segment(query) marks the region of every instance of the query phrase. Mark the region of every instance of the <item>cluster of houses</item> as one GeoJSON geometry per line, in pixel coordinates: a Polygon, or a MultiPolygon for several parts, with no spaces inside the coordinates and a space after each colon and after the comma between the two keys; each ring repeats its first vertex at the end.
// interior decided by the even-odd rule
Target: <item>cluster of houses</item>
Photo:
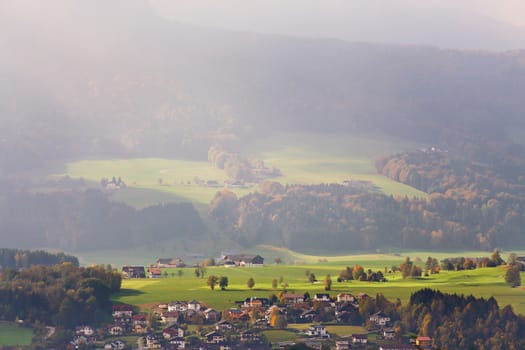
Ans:
{"type": "Polygon", "coordinates": [[[350,187],[362,189],[369,189],[373,187],[373,183],[370,181],[364,180],[346,179],[344,180],[343,180],[342,184],[347,187],[350,187]]]}
{"type": "MultiPolygon", "coordinates": [[[[112,314],[113,322],[101,328],[96,329],[88,325],[81,326],[76,328],[73,338],[67,348],[75,349],[84,346],[90,346],[101,345],[99,340],[108,337],[113,338],[128,335],[141,335],[150,333],[152,331],[150,321],[146,314],[136,314],[131,305],[114,305],[112,308],[112,314]]],[[[103,344],[103,348],[108,350],[115,349],[126,349],[126,342],[117,339],[103,344]]]]}
{"type": "Polygon", "coordinates": [[[287,317],[292,314],[297,315],[296,322],[312,324],[300,333],[295,341],[305,343],[310,347],[319,350],[329,342],[336,350],[369,349],[369,335],[373,333],[379,343],[377,350],[431,350],[431,339],[427,337],[419,337],[411,343],[401,343],[396,333],[391,327],[390,317],[381,312],[370,315],[368,322],[370,332],[355,334],[343,339],[336,337],[329,333],[325,324],[319,323],[321,315],[330,310],[338,323],[344,323],[342,315],[358,308],[360,299],[369,297],[362,293],[355,296],[349,293],[340,293],[334,299],[328,293],[317,293],[310,297],[304,294],[282,293],[279,300],[271,300],[267,298],[251,297],[236,302],[236,306],[222,311],[207,307],[197,300],[172,302],[158,305],[154,308],[152,316],[135,313],[131,305],[114,305],[112,310],[113,322],[100,329],[95,329],[89,326],[78,327],[68,347],[72,349],[79,348],[82,344],[109,350],[126,348],[126,343],[117,337],[136,335],[138,348],[142,350],[149,349],[214,349],[218,350],[286,348],[295,342],[285,342],[270,344],[261,336],[263,331],[277,327],[275,320],[276,315],[287,317]],[[96,337],[111,337],[111,341],[101,344],[96,337]],[[189,335],[188,325],[197,325],[189,335]]]}
{"type": "Polygon", "coordinates": [[[238,254],[231,254],[222,256],[222,260],[220,263],[226,267],[260,267],[264,266],[264,259],[261,255],[238,254]]]}
{"type": "MultiPolygon", "coordinates": [[[[134,266],[126,265],[122,267],[122,274],[123,278],[159,278],[163,277],[163,268],[182,268],[187,266],[182,259],[177,257],[178,258],[159,258],[154,265],[152,265],[147,268],[144,266],[134,266]]],[[[218,263],[220,265],[227,267],[260,267],[264,266],[264,259],[261,255],[239,254],[230,254],[222,256],[218,263]]]]}
{"type": "MultiPolygon", "coordinates": [[[[113,305],[113,322],[102,329],[94,330],[87,326],[78,328],[70,345],[77,347],[81,344],[95,344],[100,334],[117,339],[122,336],[136,335],[138,349],[215,349],[220,350],[285,348],[295,342],[284,342],[270,345],[261,334],[266,330],[280,327],[276,320],[279,317],[289,323],[311,324],[298,334],[296,342],[302,342],[315,349],[320,349],[328,343],[337,350],[347,350],[351,348],[390,350],[431,350],[431,338],[419,337],[411,343],[402,343],[400,338],[393,328],[390,317],[382,312],[375,313],[366,320],[368,331],[341,339],[328,332],[326,322],[341,324],[355,324],[355,316],[359,316],[359,322],[363,322],[359,315],[359,307],[360,301],[369,297],[365,294],[341,293],[334,297],[327,293],[317,293],[311,296],[307,293],[291,293],[285,292],[272,299],[255,297],[235,302],[235,307],[220,311],[207,307],[197,300],[185,301],[175,301],[155,306],[152,315],[136,314],[130,305],[113,305]],[[373,338],[378,342],[377,346],[369,343],[369,334],[374,334],[373,338]]],[[[162,258],[147,269],[143,266],[123,266],[122,271],[124,278],[152,278],[161,277],[161,268],[180,268],[186,266],[180,258],[162,258]]],[[[263,266],[265,259],[258,255],[238,254],[224,254],[220,259],[219,264],[234,267],[263,266]]],[[[124,349],[126,344],[118,339],[104,344],[104,349],[124,349]]]]}

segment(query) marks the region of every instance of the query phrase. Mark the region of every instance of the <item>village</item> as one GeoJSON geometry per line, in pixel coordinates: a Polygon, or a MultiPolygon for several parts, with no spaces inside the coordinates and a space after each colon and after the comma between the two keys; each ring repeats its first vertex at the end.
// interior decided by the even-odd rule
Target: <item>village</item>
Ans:
{"type": "MultiPolygon", "coordinates": [[[[139,312],[131,305],[119,304],[112,307],[112,323],[106,325],[102,328],[95,328],[88,325],[77,328],[68,348],[121,349],[215,349],[219,350],[248,349],[284,349],[300,344],[316,350],[328,349],[345,350],[351,349],[398,350],[430,350],[432,341],[431,337],[414,335],[408,338],[397,329],[388,314],[381,310],[365,317],[359,307],[369,303],[375,303],[374,297],[361,293],[354,294],[347,292],[334,295],[327,293],[295,293],[283,291],[269,297],[252,296],[236,302],[227,310],[217,310],[207,306],[204,302],[197,300],[174,300],[156,305],[147,312],[139,312]],[[293,341],[269,341],[264,334],[268,330],[294,329],[296,336],[293,341]],[[364,331],[343,337],[329,331],[330,327],[346,325],[356,326],[364,331]],[[130,344],[129,339],[136,336],[136,342],[130,344]]],[[[161,268],[185,266],[181,258],[158,259],[155,266],[123,266],[122,271],[124,278],[162,278],[161,268]]],[[[223,265],[234,267],[255,267],[264,265],[264,259],[258,255],[235,254],[224,257],[223,265]]]]}
{"type": "MultiPolygon", "coordinates": [[[[341,293],[333,298],[327,293],[317,293],[310,299],[301,294],[283,293],[278,301],[272,301],[267,298],[251,297],[237,303],[236,307],[221,311],[208,308],[199,301],[174,301],[156,306],[151,314],[136,313],[131,305],[114,305],[112,311],[113,323],[108,325],[103,330],[87,326],[78,327],[70,344],[70,348],[101,345],[100,338],[137,335],[137,349],[215,349],[219,350],[238,349],[268,349],[275,348],[284,349],[297,343],[303,343],[314,349],[334,349],[338,350],[359,349],[400,350],[432,349],[430,337],[419,336],[405,342],[392,326],[390,319],[385,313],[378,312],[370,316],[367,321],[367,333],[353,334],[349,337],[340,338],[328,332],[326,325],[320,316],[332,311],[337,324],[348,324],[349,315],[359,309],[359,299],[370,297],[365,294],[355,296],[349,293],[341,293]],[[296,322],[308,324],[308,327],[298,333],[297,339],[293,342],[270,343],[260,334],[264,330],[286,327],[287,314],[296,315],[296,322]],[[189,331],[190,325],[198,325],[193,331],[189,331]],[[375,339],[374,343],[370,342],[371,335],[375,339]]],[[[104,349],[126,349],[126,342],[116,339],[103,344],[104,349]]]]}

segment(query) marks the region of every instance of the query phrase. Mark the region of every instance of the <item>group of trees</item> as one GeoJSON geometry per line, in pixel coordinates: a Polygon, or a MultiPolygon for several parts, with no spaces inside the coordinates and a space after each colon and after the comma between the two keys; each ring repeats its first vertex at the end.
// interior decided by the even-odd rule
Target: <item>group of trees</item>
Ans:
{"type": "Polygon", "coordinates": [[[238,153],[229,152],[218,146],[211,146],[208,151],[208,160],[218,168],[223,169],[230,178],[245,182],[254,182],[269,177],[273,177],[281,175],[280,170],[275,168],[270,169],[265,166],[264,161],[258,159],[248,160],[242,159],[238,153]]]}
{"type": "Polygon", "coordinates": [[[368,269],[365,273],[363,266],[357,264],[352,267],[348,266],[340,272],[337,281],[342,282],[352,280],[366,281],[375,282],[385,282],[388,280],[384,276],[383,272],[379,270],[374,272],[372,269],[368,269]]]}
{"type": "Polygon", "coordinates": [[[45,265],[49,266],[66,262],[73,264],[75,266],[79,266],[78,258],[62,253],[51,253],[41,250],[37,250],[33,251],[14,249],[0,248],[0,272],[8,268],[16,269],[23,268],[27,268],[36,265],[45,265]]]}
{"type": "Polygon", "coordinates": [[[422,275],[422,270],[420,266],[415,265],[413,261],[411,261],[409,257],[406,257],[405,262],[401,263],[399,268],[403,278],[412,277],[421,277],[422,275]]]}
{"type": "MultiPolygon", "coordinates": [[[[220,289],[224,291],[228,287],[229,281],[227,276],[222,276],[218,277],[214,275],[209,275],[207,281],[207,285],[211,288],[209,289],[214,290],[217,285],[219,285],[220,289]]],[[[251,276],[247,281],[246,283],[248,288],[252,290],[255,285],[255,280],[251,276]]]]}
{"type": "Polygon", "coordinates": [[[446,258],[441,261],[441,269],[446,270],[453,270],[457,271],[462,270],[469,270],[474,269],[478,267],[496,267],[505,264],[505,261],[501,257],[500,251],[496,249],[490,257],[480,257],[476,258],[466,257],[446,258]]]}
{"type": "Polygon", "coordinates": [[[116,188],[124,188],[127,186],[125,182],[121,179],[121,177],[116,178],[114,175],[111,179],[109,179],[105,177],[101,178],[100,183],[101,187],[104,188],[108,188],[110,185],[115,187],[116,188]]]}
{"type": "Polygon", "coordinates": [[[508,265],[507,270],[505,274],[505,281],[513,287],[517,287],[521,285],[521,271],[525,271],[525,265],[522,261],[518,261],[518,256],[513,252],[509,257],[507,264],[508,265]]]}
{"type": "Polygon", "coordinates": [[[41,265],[30,267],[19,271],[8,268],[0,277],[0,314],[4,320],[14,321],[19,318],[30,324],[36,322],[43,323],[69,329],[82,324],[97,324],[103,321],[109,316],[111,309],[110,295],[119,291],[121,286],[121,274],[109,266],[78,267],[71,263],[67,262],[48,267],[41,265]]]}
{"type": "Polygon", "coordinates": [[[508,305],[501,310],[494,298],[485,299],[453,294],[451,295],[428,289],[423,289],[413,294],[407,306],[400,309],[398,324],[402,331],[408,330],[432,337],[434,347],[446,350],[465,349],[471,348],[492,350],[501,349],[521,349],[525,347],[525,318],[516,315],[508,305]]]}
{"type": "MultiPolygon", "coordinates": [[[[209,289],[214,290],[215,288],[215,287],[219,281],[219,279],[217,276],[213,275],[209,275],[207,281],[207,285],[211,288],[209,289]]],[[[225,289],[228,283],[227,284],[227,279],[225,284],[224,285],[224,289],[222,286],[221,289],[223,290],[225,289]]]]}
{"type": "Polygon", "coordinates": [[[208,160],[218,168],[220,169],[224,169],[226,173],[230,178],[244,181],[249,182],[253,181],[254,177],[249,162],[242,160],[238,154],[228,152],[218,147],[211,146],[208,151],[208,160]]]}
{"type": "MultiPolygon", "coordinates": [[[[525,345],[525,318],[515,314],[509,305],[501,309],[494,298],[486,299],[454,294],[447,294],[429,289],[423,289],[412,294],[407,305],[403,305],[400,300],[390,301],[381,294],[359,298],[358,307],[345,308],[345,320],[352,324],[374,326],[369,320],[370,316],[379,311],[390,318],[391,325],[399,337],[407,333],[411,333],[432,337],[432,347],[438,349],[449,350],[472,349],[496,350],[503,349],[522,349],[525,345]]],[[[296,322],[296,316],[293,311],[288,313],[287,322],[296,322]]],[[[330,320],[326,317],[323,321],[330,320]]]]}

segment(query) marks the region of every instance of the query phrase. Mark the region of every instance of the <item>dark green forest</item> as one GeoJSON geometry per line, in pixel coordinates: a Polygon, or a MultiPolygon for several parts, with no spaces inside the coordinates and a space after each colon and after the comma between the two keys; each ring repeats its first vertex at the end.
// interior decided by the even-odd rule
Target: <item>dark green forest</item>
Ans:
{"type": "Polygon", "coordinates": [[[0,275],[0,313],[2,320],[14,321],[18,319],[30,324],[37,322],[59,326],[63,328],[70,329],[82,324],[98,324],[106,320],[110,316],[111,308],[110,296],[119,290],[121,285],[121,274],[110,267],[97,266],[93,267],[77,267],[70,263],[63,263],[52,266],[46,266],[40,265],[20,270],[8,269],[0,275]]]}
{"type": "Polygon", "coordinates": [[[8,268],[15,269],[28,268],[37,265],[43,265],[50,266],[67,262],[79,267],[79,263],[78,258],[62,253],[52,253],[42,250],[37,250],[33,251],[25,250],[0,248],[0,272],[8,268]]]}

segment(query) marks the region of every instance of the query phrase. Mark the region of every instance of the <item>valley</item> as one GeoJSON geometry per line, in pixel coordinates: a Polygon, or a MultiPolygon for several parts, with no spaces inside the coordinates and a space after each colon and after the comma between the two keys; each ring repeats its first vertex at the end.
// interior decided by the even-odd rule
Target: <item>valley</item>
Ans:
{"type": "MultiPolygon", "coordinates": [[[[414,197],[425,197],[425,193],[376,173],[373,161],[382,154],[417,148],[417,144],[390,138],[383,135],[366,135],[340,134],[334,135],[294,133],[278,133],[267,138],[257,139],[251,144],[246,146],[241,153],[246,158],[259,157],[268,164],[282,170],[282,176],[268,179],[283,184],[302,184],[341,183],[349,179],[369,182],[379,191],[389,195],[414,197]]],[[[82,160],[66,164],[64,173],[55,175],[88,180],[94,184],[99,183],[102,178],[121,177],[128,187],[111,193],[112,199],[140,208],[165,202],[188,201],[199,207],[208,205],[217,191],[225,187],[224,182],[228,177],[225,172],[206,161],[199,161],[153,158],[137,158],[135,159],[120,159],[82,160]],[[205,181],[216,180],[218,185],[207,186],[205,181]],[[197,185],[196,180],[205,182],[197,185]]],[[[257,185],[248,183],[245,188],[229,188],[239,197],[258,190],[257,185]]]]}
{"type": "Polygon", "coordinates": [[[330,293],[335,294],[343,292],[349,292],[354,294],[363,293],[373,296],[381,292],[387,299],[394,300],[399,298],[405,305],[412,293],[423,288],[437,289],[445,293],[469,295],[486,298],[493,296],[501,306],[511,305],[516,313],[525,314],[525,304],[523,300],[525,293],[524,288],[510,288],[503,279],[504,268],[483,268],[461,271],[445,271],[425,277],[413,279],[403,279],[400,272],[384,274],[388,281],[383,283],[354,281],[344,282],[336,282],[337,276],[347,266],[361,265],[367,270],[391,270],[391,266],[400,264],[407,256],[423,262],[427,257],[486,256],[487,252],[457,252],[453,253],[439,252],[418,252],[404,253],[400,256],[388,255],[353,255],[332,257],[305,255],[289,252],[298,258],[297,263],[280,265],[272,264],[271,255],[266,258],[270,263],[264,267],[240,268],[208,267],[204,278],[195,277],[194,268],[168,269],[166,278],[140,280],[128,279],[123,281],[122,291],[116,295],[114,300],[122,303],[131,304],[145,310],[158,303],[163,303],[175,300],[186,300],[197,299],[203,301],[210,307],[221,309],[232,307],[235,301],[244,299],[252,296],[267,297],[271,294],[277,294],[284,288],[272,288],[272,280],[281,278],[288,284],[287,291],[295,293],[324,293],[322,281],[326,275],[330,275],[334,281],[330,293]],[[226,291],[211,291],[205,281],[208,275],[227,276],[229,283],[226,291]],[[305,271],[313,272],[321,282],[312,284],[308,281],[305,271]],[[250,291],[246,286],[246,282],[251,276],[255,279],[255,287],[250,291]],[[178,277],[178,270],[184,271],[182,276],[178,277]],[[317,262],[326,258],[326,262],[317,262]]]}

